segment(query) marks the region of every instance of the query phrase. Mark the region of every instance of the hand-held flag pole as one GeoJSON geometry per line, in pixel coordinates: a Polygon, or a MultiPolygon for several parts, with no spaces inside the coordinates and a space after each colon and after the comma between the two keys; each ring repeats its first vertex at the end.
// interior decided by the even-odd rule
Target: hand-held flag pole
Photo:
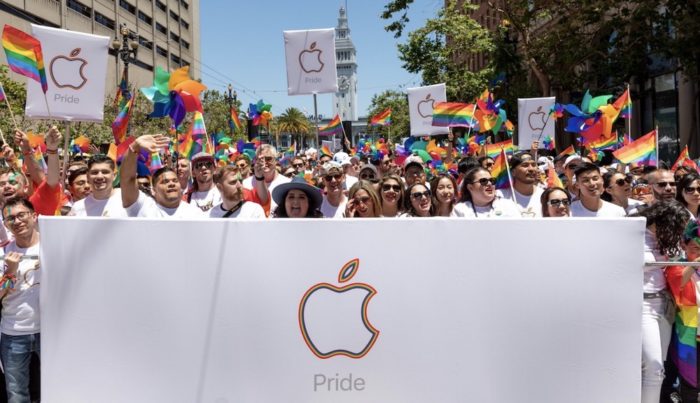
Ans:
{"type": "MultiPolygon", "coordinates": [[[[4,100],[9,112],[15,128],[15,130],[20,130],[10,104],[3,86],[1,82],[0,85],[0,95],[3,99],[4,100]]],[[[2,143],[6,143],[4,136],[0,135],[2,138],[2,143]]]]}
{"type": "Polygon", "coordinates": [[[501,149],[501,153],[503,160],[504,161],[507,173],[510,187],[511,191],[511,197],[513,202],[517,205],[517,201],[515,197],[515,190],[513,186],[513,182],[510,170],[509,163],[505,151],[502,147],[501,149]]]}

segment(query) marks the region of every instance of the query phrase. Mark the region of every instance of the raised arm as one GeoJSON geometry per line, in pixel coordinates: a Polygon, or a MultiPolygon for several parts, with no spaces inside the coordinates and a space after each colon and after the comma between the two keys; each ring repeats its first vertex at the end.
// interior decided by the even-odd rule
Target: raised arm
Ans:
{"type": "MultiPolygon", "coordinates": [[[[45,178],[45,174],[42,169],[41,170],[33,157],[33,151],[30,145],[28,137],[25,132],[19,130],[15,130],[14,137],[15,144],[17,144],[24,159],[24,164],[26,167],[29,177],[36,183],[41,183],[45,178]]],[[[48,151],[48,144],[47,146],[47,153],[48,151]]]]}
{"type": "MultiPolygon", "coordinates": [[[[59,184],[60,176],[60,172],[58,152],[57,151],[62,138],[61,134],[56,126],[52,126],[48,132],[45,140],[47,147],[47,168],[48,166],[46,181],[47,185],[52,188],[59,184]]],[[[33,158],[29,159],[36,165],[36,163],[33,158]]]]}
{"type": "Polygon", "coordinates": [[[137,161],[140,150],[146,150],[150,152],[155,152],[164,147],[168,147],[169,139],[163,135],[157,134],[155,135],[146,135],[138,137],[134,141],[128,148],[122,161],[120,172],[122,203],[123,207],[127,208],[134,204],[137,200],[139,195],[138,184],[136,180],[137,172],[137,161]]]}

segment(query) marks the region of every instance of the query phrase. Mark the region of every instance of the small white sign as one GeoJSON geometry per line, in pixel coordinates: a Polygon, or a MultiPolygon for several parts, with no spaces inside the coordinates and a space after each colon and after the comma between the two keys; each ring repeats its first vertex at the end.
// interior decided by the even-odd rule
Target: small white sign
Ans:
{"type": "Polygon", "coordinates": [[[335,32],[333,28],[322,29],[291,31],[284,31],[285,50],[288,86],[288,95],[293,95],[329,93],[333,93],[338,91],[335,49],[335,32]]]}
{"type": "Polygon", "coordinates": [[[412,88],[407,89],[408,95],[410,126],[410,134],[413,136],[424,136],[429,135],[444,134],[449,132],[447,127],[432,126],[432,117],[434,104],[447,101],[446,94],[446,85],[443,83],[434,85],[412,88]]]}
{"type": "Polygon", "coordinates": [[[518,140],[518,148],[522,150],[529,150],[534,140],[539,140],[539,148],[544,148],[543,141],[546,137],[554,138],[555,132],[555,120],[550,117],[550,110],[556,101],[555,97],[540,98],[518,99],[518,130],[517,134],[518,140]]]}

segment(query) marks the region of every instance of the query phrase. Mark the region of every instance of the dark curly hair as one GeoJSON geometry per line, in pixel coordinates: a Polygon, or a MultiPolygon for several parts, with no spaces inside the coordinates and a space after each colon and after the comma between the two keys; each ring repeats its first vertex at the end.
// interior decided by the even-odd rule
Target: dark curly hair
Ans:
{"type": "Polygon", "coordinates": [[[675,200],[660,201],[632,216],[646,218],[646,226],[648,227],[655,224],[655,236],[659,252],[668,257],[678,256],[680,254],[684,231],[687,223],[691,218],[690,214],[685,206],[675,200]]]}

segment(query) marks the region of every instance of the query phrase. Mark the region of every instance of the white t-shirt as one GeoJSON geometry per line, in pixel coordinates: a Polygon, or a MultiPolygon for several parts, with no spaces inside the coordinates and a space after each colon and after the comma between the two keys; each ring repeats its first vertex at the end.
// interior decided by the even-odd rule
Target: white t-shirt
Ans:
{"type": "Polygon", "coordinates": [[[514,193],[517,204],[520,208],[523,217],[542,217],[542,207],[540,202],[540,198],[544,190],[536,185],[532,195],[527,196],[520,193],[516,190],[506,189],[501,190],[504,199],[512,200],[512,194],[514,193]]]}
{"type": "Polygon", "coordinates": [[[198,208],[191,205],[181,200],[177,208],[167,208],[157,203],[154,199],[139,191],[139,195],[137,201],[126,209],[129,217],[165,218],[197,219],[206,217],[206,215],[198,208]]]}
{"type": "Polygon", "coordinates": [[[628,201],[628,206],[625,210],[628,215],[635,213],[638,211],[640,206],[644,206],[645,204],[644,202],[634,199],[629,198],[628,201]]]}
{"type": "MultiPolygon", "coordinates": [[[[39,271],[41,263],[36,259],[26,259],[19,262],[14,289],[6,294],[2,302],[2,318],[0,322],[0,328],[2,333],[15,336],[34,334],[40,332],[40,290],[39,286],[41,275],[39,271]]],[[[17,252],[27,255],[39,256],[40,250],[39,243],[28,248],[19,248],[14,241],[5,247],[4,253],[17,252]]]]}
{"type": "Polygon", "coordinates": [[[474,207],[471,202],[467,201],[458,203],[454,205],[451,215],[453,217],[486,218],[522,217],[521,216],[520,208],[509,199],[504,199],[496,197],[490,206],[479,207],[479,206],[474,207]]]}
{"type": "Polygon", "coordinates": [[[71,210],[68,215],[73,216],[121,217],[128,217],[128,215],[122,204],[121,189],[114,189],[113,195],[106,199],[95,199],[92,194],[74,203],[71,210]]]}
{"type": "Polygon", "coordinates": [[[342,200],[337,207],[330,204],[327,199],[327,195],[323,195],[323,200],[320,209],[321,212],[325,218],[343,218],[347,202],[347,199],[344,195],[342,200]]]}
{"type": "MultiPolygon", "coordinates": [[[[258,203],[248,201],[243,203],[241,207],[235,212],[226,218],[238,218],[261,219],[265,219],[266,217],[265,213],[262,207],[258,203]]],[[[222,218],[226,214],[227,210],[224,209],[223,204],[220,204],[208,211],[208,216],[211,218],[222,218]]]]}
{"type": "Polygon", "coordinates": [[[211,210],[215,206],[223,202],[218,188],[213,184],[210,189],[206,191],[200,191],[191,193],[190,203],[191,205],[199,208],[204,212],[211,210]]]}
{"type": "MultiPolygon", "coordinates": [[[[653,293],[664,290],[667,286],[665,276],[663,271],[663,267],[645,266],[644,271],[644,280],[643,291],[646,293],[653,293]]],[[[644,257],[645,263],[669,260],[659,253],[655,235],[647,229],[645,232],[644,243],[644,257]]]]}
{"type": "MultiPolygon", "coordinates": [[[[277,173],[274,179],[269,183],[267,183],[267,187],[271,196],[274,189],[281,184],[283,184],[291,181],[291,178],[288,178],[281,174],[277,173]]],[[[255,186],[255,179],[253,175],[252,175],[243,181],[243,187],[246,189],[253,190],[255,186]]],[[[274,200],[270,196],[270,211],[274,212],[277,206],[274,200]]]]}
{"type": "Polygon", "coordinates": [[[589,210],[583,206],[581,200],[576,200],[571,205],[571,217],[625,217],[626,213],[623,208],[614,204],[601,200],[602,206],[596,211],[589,210]]]}
{"type": "Polygon", "coordinates": [[[345,190],[349,190],[353,185],[359,181],[359,178],[348,175],[345,176],[344,188],[345,190]]]}

